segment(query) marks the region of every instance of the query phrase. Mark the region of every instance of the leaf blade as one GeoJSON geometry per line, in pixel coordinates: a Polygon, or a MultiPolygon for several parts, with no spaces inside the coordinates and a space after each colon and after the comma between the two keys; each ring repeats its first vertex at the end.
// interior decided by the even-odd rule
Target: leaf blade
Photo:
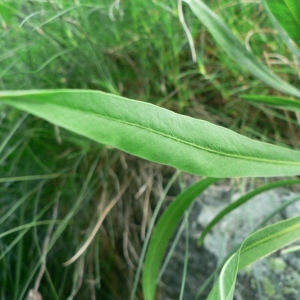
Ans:
{"type": "Polygon", "coordinates": [[[240,97],[246,100],[259,103],[266,104],[279,108],[295,112],[300,112],[300,101],[294,100],[288,98],[271,96],[251,95],[241,95],[240,97]]]}
{"type": "Polygon", "coordinates": [[[222,299],[233,300],[233,291],[238,271],[250,264],[264,257],[289,244],[299,239],[300,221],[300,216],[292,218],[274,224],[259,230],[250,235],[233,255],[227,260],[217,281],[209,295],[208,300],[222,299]]]}
{"type": "Polygon", "coordinates": [[[162,215],[153,234],[146,256],[143,279],[143,287],[145,300],[155,300],[156,284],[156,279],[158,275],[160,266],[169,241],[171,238],[181,218],[186,210],[198,195],[206,189],[210,185],[218,181],[218,179],[207,178],[193,185],[180,194],[169,206],[162,215]]]}
{"type": "Polygon", "coordinates": [[[282,39],[294,55],[299,59],[300,59],[300,52],[296,45],[295,44],[290,38],[286,32],[281,26],[278,21],[275,17],[273,13],[271,11],[266,2],[266,0],[262,0],[262,2],[265,11],[268,16],[274,27],[278,32],[282,39]]]}
{"type": "Polygon", "coordinates": [[[300,175],[300,152],[252,140],[242,136],[232,131],[210,123],[184,116],[150,104],[96,91],[76,90],[50,90],[44,91],[0,92],[0,103],[4,103],[33,114],[55,124],[92,139],[103,144],[107,144],[134,155],[159,163],[169,165],[190,173],[211,177],[273,176],[300,175]]]}
{"type": "Polygon", "coordinates": [[[271,12],[274,16],[280,25],[294,42],[300,46],[300,5],[298,0],[265,0],[266,3],[271,12]]]}

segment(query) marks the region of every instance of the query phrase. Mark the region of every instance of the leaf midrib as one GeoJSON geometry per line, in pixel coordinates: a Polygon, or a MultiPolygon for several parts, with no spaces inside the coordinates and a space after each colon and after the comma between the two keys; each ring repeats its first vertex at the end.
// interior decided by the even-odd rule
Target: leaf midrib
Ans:
{"type": "MultiPolygon", "coordinates": [[[[126,125],[139,128],[143,130],[151,132],[160,136],[163,136],[170,139],[178,142],[195,148],[222,156],[233,158],[242,159],[249,161],[254,161],[267,163],[281,165],[294,165],[292,166],[299,165],[300,167],[300,163],[288,161],[275,160],[269,159],[265,159],[257,157],[250,156],[250,157],[232,154],[232,153],[221,152],[195,144],[179,138],[172,136],[160,131],[158,131],[152,128],[146,127],[136,123],[126,121],[111,117],[106,116],[102,114],[93,112],[88,110],[83,111],[98,118],[108,119],[107,120],[126,125]]],[[[77,109],[73,107],[68,107],[68,109],[81,112],[82,114],[82,110],[77,109]]],[[[65,108],[65,106],[56,103],[56,105],[65,108]]],[[[252,142],[256,142],[254,139],[252,142]]],[[[288,149],[286,150],[293,151],[288,149]]]]}
{"type": "Polygon", "coordinates": [[[283,236],[300,228],[300,224],[298,223],[296,223],[296,224],[287,228],[268,236],[267,237],[256,242],[251,244],[248,246],[244,248],[242,246],[241,254],[243,254],[256,247],[266,243],[267,242],[271,240],[273,240],[278,237],[283,236]]]}

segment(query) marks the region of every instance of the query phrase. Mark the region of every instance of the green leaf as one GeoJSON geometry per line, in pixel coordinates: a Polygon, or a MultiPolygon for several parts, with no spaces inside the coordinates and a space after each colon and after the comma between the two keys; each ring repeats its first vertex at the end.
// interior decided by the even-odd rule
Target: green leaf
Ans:
{"type": "Polygon", "coordinates": [[[291,243],[299,239],[300,223],[300,216],[285,220],[259,230],[252,234],[247,238],[245,240],[238,250],[227,260],[223,267],[219,278],[208,297],[208,300],[229,300],[233,299],[235,283],[238,271],[250,264],[266,256],[291,243]]]}
{"type": "Polygon", "coordinates": [[[200,238],[198,240],[198,246],[201,246],[204,240],[204,239],[208,233],[219,221],[232,211],[244,204],[249,200],[258,195],[269,190],[280,187],[300,183],[300,179],[291,179],[287,180],[284,180],[267,184],[255,189],[252,191],[244,195],[232,203],[228,205],[220,212],[214,217],[204,229],[201,234],[200,238]]]}
{"type": "Polygon", "coordinates": [[[262,2],[265,11],[268,16],[274,27],[278,32],[281,38],[296,57],[300,60],[300,54],[299,50],[295,44],[290,38],[281,26],[278,21],[275,17],[273,13],[271,11],[266,2],[266,0],[262,0],[262,2]]]}
{"type": "Polygon", "coordinates": [[[266,104],[279,108],[286,110],[297,112],[300,112],[300,101],[282,97],[269,96],[253,95],[241,95],[240,97],[246,100],[253,101],[251,102],[256,102],[266,104]]]}
{"type": "Polygon", "coordinates": [[[26,111],[60,126],[104,144],[110,145],[137,156],[159,163],[169,165],[190,173],[211,177],[274,176],[296,175],[300,174],[300,152],[246,138],[232,131],[210,123],[184,116],[150,104],[96,91],[76,90],[48,90],[46,91],[10,91],[0,92],[0,103],[7,104],[26,111]]]}
{"type": "Polygon", "coordinates": [[[5,23],[9,25],[12,21],[13,17],[16,15],[18,15],[18,11],[17,8],[16,3],[10,3],[9,5],[6,3],[0,3],[0,16],[5,23]]]}
{"type": "Polygon", "coordinates": [[[256,77],[272,87],[285,93],[298,97],[300,97],[300,90],[279,78],[260,62],[256,58],[252,53],[248,52],[238,39],[231,31],[227,25],[207,6],[201,0],[184,0],[190,7],[194,13],[206,27],[209,32],[211,33],[215,40],[228,56],[239,64],[239,65],[244,67],[256,77]]]}
{"type": "Polygon", "coordinates": [[[219,180],[208,178],[197,183],[191,186],[179,195],[165,211],[159,221],[154,232],[148,249],[144,268],[143,283],[143,287],[145,300],[155,300],[156,282],[161,264],[168,244],[181,218],[186,210],[198,195],[204,191],[208,186],[219,180]]]}
{"type": "Polygon", "coordinates": [[[299,0],[265,0],[268,7],[280,25],[297,45],[300,45],[300,4],[299,0]]]}

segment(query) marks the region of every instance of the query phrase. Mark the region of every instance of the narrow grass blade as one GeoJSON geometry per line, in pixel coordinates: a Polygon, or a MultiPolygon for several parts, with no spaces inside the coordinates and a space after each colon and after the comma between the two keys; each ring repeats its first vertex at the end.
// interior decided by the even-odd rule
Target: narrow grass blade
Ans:
{"type": "Polygon", "coordinates": [[[25,181],[39,180],[48,179],[54,179],[58,177],[64,177],[69,175],[59,174],[49,174],[35,175],[21,176],[2,178],[0,178],[0,183],[8,182],[25,181]]]}
{"type": "Polygon", "coordinates": [[[160,219],[153,234],[146,256],[143,277],[143,287],[145,300],[154,300],[156,291],[156,282],[159,272],[159,271],[168,243],[172,236],[181,218],[186,210],[198,195],[204,191],[208,186],[216,182],[218,179],[207,178],[193,185],[180,194],[172,203],[163,214],[160,219]]]}
{"type": "Polygon", "coordinates": [[[235,61],[241,66],[243,66],[256,77],[270,86],[287,94],[293,95],[300,98],[300,90],[281,79],[270,71],[269,69],[256,59],[256,57],[245,48],[238,39],[231,31],[227,25],[207,6],[201,0],[184,0],[190,7],[195,14],[206,27],[207,29],[212,35],[221,48],[226,52],[229,57],[235,61]]]}
{"type": "Polygon", "coordinates": [[[293,41],[300,47],[300,4],[299,0],[265,0],[268,7],[280,25],[286,32],[293,41]]]}
{"type": "Polygon", "coordinates": [[[48,225],[54,223],[54,224],[58,224],[61,222],[58,220],[54,220],[56,221],[50,220],[44,220],[42,221],[35,221],[30,223],[24,224],[9,230],[0,233],[0,239],[7,235],[11,234],[15,232],[30,228],[44,225],[48,225]]]}
{"type": "Polygon", "coordinates": [[[147,252],[147,247],[148,247],[151,236],[152,231],[154,227],[159,212],[167,194],[167,193],[178,176],[180,172],[176,170],[176,172],[169,181],[162,194],[161,195],[159,200],[157,204],[150,222],[144,242],[141,254],[140,255],[138,267],[135,274],[135,278],[131,293],[130,300],[134,300],[135,298],[138,283],[142,269],[144,260],[147,252]]]}
{"type": "Polygon", "coordinates": [[[2,215],[3,214],[0,219],[0,226],[2,226],[2,222],[3,223],[10,217],[14,214],[17,209],[35,193],[45,184],[45,181],[43,181],[38,184],[32,189],[30,190],[19,199],[16,203],[12,204],[12,205],[8,211],[7,211],[4,215],[2,211],[2,215]]]}
{"type": "Polygon", "coordinates": [[[183,271],[182,282],[181,287],[179,300],[183,300],[184,293],[187,277],[188,260],[189,256],[189,224],[188,219],[189,215],[187,211],[186,210],[184,218],[185,230],[185,247],[184,264],[183,271]]]}
{"type": "Polygon", "coordinates": [[[299,251],[300,251],[300,246],[292,246],[294,247],[290,247],[281,251],[281,255],[294,252],[299,251]]]}
{"type": "Polygon", "coordinates": [[[28,114],[24,114],[16,123],[12,128],[8,134],[4,139],[0,145],[0,155],[2,151],[5,147],[11,138],[23,122],[26,119],[27,115],[28,114]]]}
{"type": "Polygon", "coordinates": [[[235,283],[238,271],[250,264],[266,256],[291,243],[299,239],[300,223],[300,216],[285,220],[264,228],[252,234],[245,240],[241,246],[227,261],[223,267],[218,280],[209,295],[208,300],[214,300],[218,299],[223,300],[231,300],[233,299],[235,283]]]}
{"type": "Polygon", "coordinates": [[[201,246],[206,236],[209,232],[221,219],[234,210],[244,204],[249,200],[256,196],[257,195],[266,191],[271,190],[275,188],[296,184],[300,184],[300,180],[298,179],[291,179],[289,180],[285,180],[271,183],[260,187],[244,195],[237,200],[225,207],[221,212],[216,215],[210,223],[206,226],[202,232],[200,237],[198,240],[198,245],[201,246]]]}
{"type": "Polygon", "coordinates": [[[0,102],[24,110],[60,126],[104,144],[108,144],[132,154],[159,163],[169,165],[186,172],[210,177],[277,176],[300,175],[300,152],[252,140],[242,136],[232,131],[210,123],[184,116],[150,104],[96,91],[78,90],[42,90],[40,91],[10,91],[0,92],[0,102]]]}
{"type": "Polygon", "coordinates": [[[254,231],[255,231],[261,228],[272,218],[277,214],[279,213],[287,207],[292,204],[300,200],[300,194],[297,194],[290,199],[285,201],[279,206],[274,209],[270,214],[266,216],[262,222],[258,225],[254,231]]]}
{"type": "Polygon", "coordinates": [[[174,238],[170,244],[168,248],[169,248],[168,252],[166,253],[162,264],[157,278],[156,282],[159,282],[161,279],[166,270],[169,263],[174,253],[179,241],[182,236],[183,231],[185,228],[185,224],[183,221],[181,225],[174,236],[174,238]]]}
{"type": "Polygon", "coordinates": [[[274,108],[279,108],[295,112],[300,112],[300,101],[294,100],[288,98],[280,97],[267,96],[251,95],[241,95],[240,97],[244,99],[249,101],[261,103],[270,105],[276,107],[274,108]]]}

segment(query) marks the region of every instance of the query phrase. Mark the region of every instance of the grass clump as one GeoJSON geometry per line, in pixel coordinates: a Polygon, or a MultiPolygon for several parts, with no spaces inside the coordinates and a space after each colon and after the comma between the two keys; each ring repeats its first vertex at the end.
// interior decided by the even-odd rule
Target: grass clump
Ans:
{"type": "MultiPolygon", "coordinates": [[[[5,236],[0,240],[2,272],[0,289],[3,297],[23,299],[30,288],[38,285],[40,293],[56,299],[80,297],[84,299],[125,299],[129,297],[145,234],[156,202],[173,170],[138,160],[108,147],[99,145],[34,117],[1,107],[0,118],[0,134],[3,141],[0,150],[2,204],[1,222],[5,236]],[[93,234],[93,239],[82,256],[68,267],[62,267],[93,234]],[[43,274],[42,281],[38,284],[38,274],[43,274]],[[107,217],[100,222],[103,213],[107,217]],[[17,230],[12,233],[8,232],[13,228],[17,230]]],[[[205,29],[184,5],[183,11],[195,44],[197,60],[193,63],[186,34],[180,24],[177,3],[166,1],[162,4],[155,1],[131,1],[124,3],[105,1],[101,3],[74,1],[3,2],[0,7],[2,21],[1,40],[1,75],[0,86],[2,90],[54,88],[68,88],[100,90],[152,103],[180,113],[207,120],[222,125],[259,140],[285,145],[299,146],[295,116],[281,110],[251,106],[237,98],[238,93],[248,91],[271,94],[272,90],[238,68],[213,41],[205,29]],[[288,123],[290,131],[283,130],[288,123]]],[[[299,75],[298,62],[291,56],[270,25],[260,3],[246,4],[215,0],[211,4],[252,52],[259,56],[275,72],[295,83],[299,75]]]]}

